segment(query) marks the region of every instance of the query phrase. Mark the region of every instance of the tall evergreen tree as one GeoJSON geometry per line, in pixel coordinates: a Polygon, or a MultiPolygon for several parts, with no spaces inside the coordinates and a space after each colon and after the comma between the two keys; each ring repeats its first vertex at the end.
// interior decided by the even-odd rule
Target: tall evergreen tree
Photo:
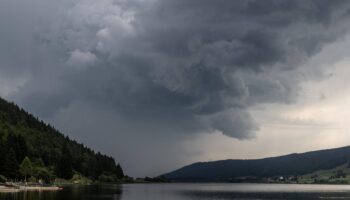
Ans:
{"type": "Polygon", "coordinates": [[[8,148],[6,153],[5,160],[5,162],[3,166],[3,175],[7,177],[8,178],[14,179],[18,177],[18,161],[16,160],[16,156],[14,150],[12,148],[8,148]]]}
{"type": "Polygon", "coordinates": [[[120,164],[119,163],[116,167],[116,174],[119,179],[124,177],[125,176],[122,168],[120,164]]]}
{"type": "Polygon", "coordinates": [[[16,160],[18,161],[22,161],[27,155],[27,146],[24,138],[20,135],[15,135],[11,129],[10,129],[9,133],[7,137],[7,146],[12,148],[13,149],[16,156],[16,160]]]}
{"type": "Polygon", "coordinates": [[[55,171],[57,176],[61,178],[67,179],[71,179],[73,175],[72,163],[72,159],[70,151],[66,142],[63,146],[61,153],[61,158],[60,158],[58,163],[56,163],[55,171]]]}
{"type": "Polygon", "coordinates": [[[4,172],[4,166],[6,159],[6,148],[2,138],[1,137],[1,133],[0,136],[0,175],[5,175],[3,174],[4,172]]]}

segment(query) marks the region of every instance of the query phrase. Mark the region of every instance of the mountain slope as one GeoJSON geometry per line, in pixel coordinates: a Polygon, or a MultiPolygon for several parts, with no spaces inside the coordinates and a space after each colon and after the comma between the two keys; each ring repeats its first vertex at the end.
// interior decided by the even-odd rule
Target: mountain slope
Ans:
{"type": "Polygon", "coordinates": [[[348,162],[350,155],[350,146],[345,147],[297,154],[292,154],[283,156],[260,159],[248,160],[225,160],[209,162],[201,162],[192,164],[163,175],[165,178],[180,181],[192,180],[203,181],[228,181],[240,177],[251,177],[266,178],[276,176],[290,176],[307,174],[318,170],[327,169],[331,169],[346,163],[348,162]]]}
{"type": "Polygon", "coordinates": [[[8,102],[0,98],[0,174],[8,178],[21,178],[19,168],[22,161],[27,157],[32,161],[34,169],[32,176],[38,176],[38,178],[43,178],[40,176],[46,176],[69,179],[75,174],[79,174],[94,179],[109,177],[113,179],[122,178],[124,175],[120,165],[116,165],[115,160],[111,157],[97,153],[81,144],[68,138],[51,126],[39,120],[16,105],[8,102]]]}

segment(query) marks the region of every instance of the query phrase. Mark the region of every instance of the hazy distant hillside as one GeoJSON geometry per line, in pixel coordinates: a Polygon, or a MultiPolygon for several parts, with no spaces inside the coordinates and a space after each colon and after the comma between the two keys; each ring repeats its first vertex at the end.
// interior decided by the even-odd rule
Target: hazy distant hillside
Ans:
{"type": "Polygon", "coordinates": [[[20,165],[26,156],[31,160],[32,164],[31,176],[48,179],[61,178],[70,179],[75,174],[79,174],[94,179],[101,179],[115,180],[124,176],[122,169],[119,165],[116,165],[115,160],[111,157],[97,153],[90,149],[74,141],[63,135],[57,130],[34,117],[16,105],[8,102],[0,98],[0,174],[8,178],[21,178],[20,165]]]}
{"type": "Polygon", "coordinates": [[[350,155],[350,146],[326,150],[316,151],[298,154],[292,154],[278,157],[250,160],[225,160],[209,162],[201,162],[192,164],[179,169],[164,175],[166,178],[181,181],[226,181],[241,177],[257,177],[264,178],[276,176],[293,176],[302,175],[314,172],[318,170],[331,169],[344,164],[348,162],[350,155]]]}

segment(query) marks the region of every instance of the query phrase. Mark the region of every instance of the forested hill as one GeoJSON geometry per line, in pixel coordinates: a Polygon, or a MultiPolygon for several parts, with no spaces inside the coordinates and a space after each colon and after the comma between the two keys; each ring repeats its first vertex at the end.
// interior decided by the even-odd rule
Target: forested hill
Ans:
{"type": "Polygon", "coordinates": [[[322,170],[334,169],[339,166],[345,166],[349,169],[350,146],[345,147],[297,154],[293,154],[282,156],[251,160],[226,160],[207,162],[201,162],[192,164],[179,169],[164,175],[165,178],[173,180],[184,181],[223,181],[240,180],[245,177],[255,178],[258,180],[274,177],[287,176],[298,176],[307,174],[322,170]]]}
{"type": "Polygon", "coordinates": [[[117,165],[112,157],[97,153],[81,144],[75,141],[70,139],[51,126],[39,120],[13,103],[9,103],[0,97],[0,174],[2,178],[15,179],[20,179],[27,175],[37,179],[52,180],[56,178],[71,179],[74,175],[83,177],[87,177],[94,180],[113,181],[120,179],[124,176],[123,171],[119,164],[117,165]],[[24,165],[31,170],[22,169],[24,165]]]}

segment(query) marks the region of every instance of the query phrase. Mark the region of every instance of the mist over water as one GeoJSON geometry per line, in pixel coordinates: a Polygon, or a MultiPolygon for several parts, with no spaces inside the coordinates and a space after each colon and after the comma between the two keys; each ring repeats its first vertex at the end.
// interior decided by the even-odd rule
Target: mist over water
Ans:
{"type": "Polygon", "coordinates": [[[164,200],[214,200],[245,199],[249,200],[258,199],[272,199],[276,200],[287,199],[309,200],[318,199],[350,199],[350,186],[346,185],[309,185],[287,184],[222,184],[216,183],[194,184],[136,184],[114,185],[101,185],[79,186],[73,186],[65,187],[62,191],[54,192],[27,192],[7,194],[0,194],[0,199],[13,200],[78,200],[82,199],[97,200],[164,200]]]}

